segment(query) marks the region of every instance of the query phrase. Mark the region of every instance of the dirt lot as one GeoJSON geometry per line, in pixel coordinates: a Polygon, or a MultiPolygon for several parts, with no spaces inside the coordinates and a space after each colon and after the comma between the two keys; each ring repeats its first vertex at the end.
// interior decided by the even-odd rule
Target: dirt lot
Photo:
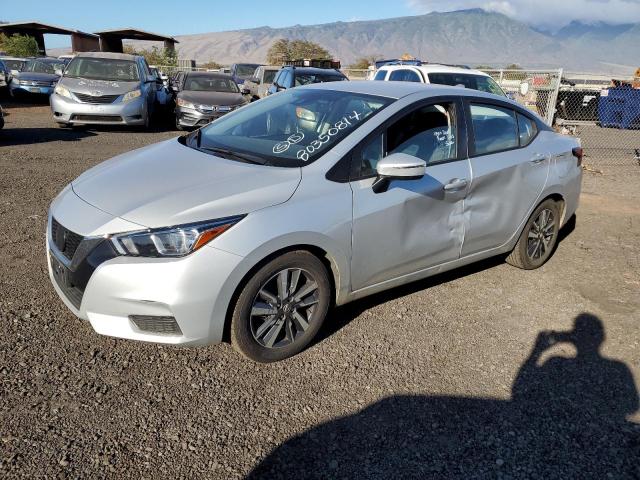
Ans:
{"type": "Polygon", "coordinates": [[[113,155],[177,135],[169,130],[146,133],[110,129],[78,131],[56,129],[46,106],[11,107],[0,139],[0,477],[15,478],[301,478],[640,478],[640,418],[637,393],[640,386],[640,173],[627,169],[607,169],[603,175],[585,174],[582,200],[574,230],[568,227],[552,260],[539,271],[522,272],[496,259],[367,299],[333,311],[320,340],[300,356],[266,367],[243,360],[228,344],[197,349],[170,348],[97,336],[89,325],[72,316],[55,294],[46,274],[44,235],[48,204],[62,187],[87,168],[113,155]],[[554,345],[548,330],[572,332],[559,338],[570,341],[554,345]]]}

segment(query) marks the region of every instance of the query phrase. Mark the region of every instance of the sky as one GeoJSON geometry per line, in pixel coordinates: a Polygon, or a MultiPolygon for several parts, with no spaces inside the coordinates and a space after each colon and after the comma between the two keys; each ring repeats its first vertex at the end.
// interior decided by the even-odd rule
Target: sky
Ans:
{"type": "MultiPolygon", "coordinates": [[[[325,0],[314,2],[299,0],[279,0],[275,3],[259,0],[104,0],[98,2],[83,0],[0,0],[0,20],[12,22],[34,20],[90,32],[130,26],[169,35],[176,35],[240,29],[264,26],[281,27],[299,24],[308,25],[338,21],[368,20],[426,13],[433,11],[449,11],[470,8],[482,8],[502,13],[535,26],[554,29],[576,19],[587,22],[604,21],[615,23],[640,22],[640,0],[361,0],[325,0]]],[[[67,47],[71,41],[66,36],[47,36],[47,47],[67,47]]]]}

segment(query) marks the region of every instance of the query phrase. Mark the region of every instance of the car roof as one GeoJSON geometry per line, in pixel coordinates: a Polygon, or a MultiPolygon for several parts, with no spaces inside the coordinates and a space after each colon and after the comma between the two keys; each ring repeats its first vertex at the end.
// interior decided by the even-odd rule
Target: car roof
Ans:
{"type": "Polygon", "coordinates": [[[11,60],[22,61],[26,61],[27,59],[23,57],[16,57],[4,56],[0,56],[0,60],[11,60]]]}
{"type": "Polygon", "coordinates": [[[417,69],[424,73],[452,73],[474,75],[489,76],[487,73],[478,70],[460,67],[437,64],[427,64],[423,65],[383,65],[379,70],[391,71],[403,69],[417,69]]]}
{"type": "Polygon", "coordinates": [[[520,107],[518,103],[505,97],[462,87],[414,82],[395,82],[363,80],[365,81],[336,82],[332,82],[313,84],[297,87],[295,89],[316,89],[340,91],[378,96],[396,99],[402,98],[412,94],[421,93],[426,97],[447,96],[470,96],[498,100],[520,107]]]}
{"type": "Polygon", "coordinates": [[[134,61],[139,58],[139,56],[121,53],[103,52],[85,52],[77,54],[76,58],[93,58],[104,59],[125,60],[134,61]]]}
{"type": "Polygon", "coordinates": [[[286,66],[282,68],[290,68],[298,72],[316,74],[327,74],[341,76],[346,76],[342,72],[336,69],[326,69],[314,67],[304,67],[286,66]]]}
{"type": "Polygon", "coordinates": [[[184,72],[190,77],[203,77],[214,78],[233,79],[233,78],[230,74],[226,74],[221,72],[212,72],[194,71],[190,71],[188,72],[184,72]]]}
{"type": "Polygon", "coordinates": [[[35,58],[30,58],[26,60],[34,60],[45,63],[61,63],[62,61],[61,59],[53,57],[33,57],[35,58]]]}

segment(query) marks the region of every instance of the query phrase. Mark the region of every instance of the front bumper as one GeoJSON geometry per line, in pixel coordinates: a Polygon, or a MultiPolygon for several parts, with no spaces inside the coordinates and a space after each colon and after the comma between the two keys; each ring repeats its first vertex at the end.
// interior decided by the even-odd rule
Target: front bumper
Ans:
{"type": "Polygon", "coordinates": [[[15,81],[9,85],[13,95],[31,94],[40,95],[51,95],[55,87],[51,86],[46,87],[44,86],[17,85],[16,85],[15,81]]]}
{"type": "Polygon", "coordinates": [[[183,258],[170,259],[127,257],[109,253],[110,243],[103,235],[88,234],[82,242],[95,242],[95,246],[87,253],[82,251],[82,243],[70,261],[61,253],[53,239],[51,225],[54,218],[64,227],[77,229],[78,219],[85,216],[92,209],[99,218],[106,215],[83,201],[72,191],[67,191],[63,201],[51,206],[46,243],[49,275],[56,292],[71,311],[81,319],[88,320],[97,333],[122,338],[169,344],[195,345],[217,343],[222,341],[226,310],[234,290],[229,280],[243,258],[208,245],[183,258]],[[178,326],[177,333],[142,330],[131,316],[161,318],[173,318],[178,326]],[[70,293],[69,286],[82,291],[70,293]],[[68,276],[67,286],[60,278],[68,276]],[[82,288],[83,275],[87,284],[82,288]],[[60,268],[68,270],[60,275],[60,268]],[[78,256],[86,254],[86,260],[78,256]],[[75,263],[75,272],[70,270],[75,263]]]}
{"type": "Polygon", "coordinates": [[[176,107],[175,111],[176,115],[176,122],[180,125],[186,127],[199,127],[207,124],[225,115],[231,111],[224,111],[222,112],[216,111],[209,113],[205,113],[198,110],[186,107],[176,107]]]}
{"type": "Polygon", "coordinates": [[[50,98],[50,102],[55,122],[67,124],[104,124],[127,125],[135,126],[144,125],[145,100],[142,96],[126,103],[118,102],[110,104],[93,104],[81,103],[54,93],[50,98]]]}

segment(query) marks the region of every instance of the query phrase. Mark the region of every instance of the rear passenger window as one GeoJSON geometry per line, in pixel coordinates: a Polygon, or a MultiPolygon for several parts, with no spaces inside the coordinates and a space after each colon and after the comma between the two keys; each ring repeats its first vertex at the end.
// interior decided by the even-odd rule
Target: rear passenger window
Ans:
{"type": "Polygon", "coordinates": [[[421,83],[421,79],[417,73],[411,70],[396,70],[390,73],[389,81],[401,81],[416,82],[421,83]]]}
{"type": "Polygon", "coordinates": [[[375,81],[384,81],[386,77],[387,71],[385,70],[379,70],[376,74],[374,78],[375,81]]]}
{"type": "Polygon", "coordinates": [[[531,119],[519,113],[517,115],[518,122],[519,136],[520,146],[523,147],[529,145],[537,133],[537,128],[535,123],[531,119]]]}
{"type": "Polygon", "coordinates": [[[519,145],[518,127],[515,112],[509,109],[495,106],[473,104],[470,106],[475,142],[475,155],[482,155],[517,148],[519,145]]]}

